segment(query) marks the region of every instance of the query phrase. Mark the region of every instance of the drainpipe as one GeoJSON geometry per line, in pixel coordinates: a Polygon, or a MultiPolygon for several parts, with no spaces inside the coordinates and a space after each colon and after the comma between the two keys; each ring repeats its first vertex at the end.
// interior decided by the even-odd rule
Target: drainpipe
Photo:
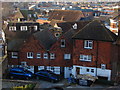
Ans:
{"type": "Polygon", "coordinates": [[[97,71],[98,59],[98,49],[99,45],[98,41],[96,41],[97,45],[96,56],[96,77],[97,75],[97,71]]]}

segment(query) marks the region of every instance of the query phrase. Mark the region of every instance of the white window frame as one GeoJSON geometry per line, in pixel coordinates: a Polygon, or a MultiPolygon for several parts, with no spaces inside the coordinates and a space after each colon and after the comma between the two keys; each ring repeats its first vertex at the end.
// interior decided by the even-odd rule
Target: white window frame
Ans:
{"type": "Polygon", "coordinates": [[[36,59],[37,57],[38,59],[41,58],[41,53],[37,53],[36,55],[36,59]]]}
{"type": "Polygon", "coordinates": [[[27,58],[31,58],[32,60],[33,56],[33,52],[27,52],[27,58]]]}
{"type": "Polygon", "coordinates": [[[38,28],[36,24],[34,27],[35,32],[36,31],[37,31],[38,28]]]}
{"type": "Polygon", "coordinates": [[[61,47],[65,47],[65,39],[61,39],[61,43],[61,47]],[[64,44],[63,46],[62,44],[63,42],[64,44]]]}
{"type": "Polygon", "coordinates": [[[64,59],[66,60],[70,60],[71,58],[71,54],[64,54],[64,59]]]}
{"type": "Polygon", "coordinates": [[[12,52],[11,54],[12,58],[18,58],[18,53],[16,52],[12,52]]]}
{"type": "Polygon", "coordinates": [[[80,54],[80,59],[78,60],[83,61],[92,61],[92,55],[86,55],[80,54]]]}
{"type": "Polygon", "coordinates": [[[96,72],[95,71],[95,70],[96,69],[91,69],[91,74],[92,73],[96,72]],[[93,72],[92,71],[93,70],[93,72]]]}
{"type": "Polygon", "coordinates": [[[72,26],[74,28],[72,29],[77,29],[77,23],[76,23],[72,26]]]}
{"type": "Polygon", "coordinates": [[[48,53],[44,53],[43,56],[44,59],[48,59],[48,53]]]}
{"type": "Polygon", "coordinates": [[[85,40],[84,43],[84,48],[87,49],[93,49],[93,41],[91,40],[85,40]]]}
{"type": "Polygon", "coordinates": [[[9,31],[16,31],[16,26],[9,26],[9,31]]]}
{"type": "Polygon", "coordinates": [[[50,53],[50,59],[55,59],[55,54],[54,53],[50,53]]]}
{"type": "Polygon", "coordinates": [[[101,69],[106,69],[106,64],[101,64],[101,69]]]}
{"type": "Polygon", "coordinates": [[[21,27],[21,31],[27,31],[28,29],[28,27],[26,26],[21,26],[20,29],[21,27]]]}

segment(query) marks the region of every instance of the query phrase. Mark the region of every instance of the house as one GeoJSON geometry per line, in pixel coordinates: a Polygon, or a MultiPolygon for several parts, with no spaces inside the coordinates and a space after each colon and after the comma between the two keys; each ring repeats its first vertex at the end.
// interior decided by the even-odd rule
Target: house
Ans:
{"type": "Polygon", "coordinates": [[[112,17],[110,19],[110,30],[116,34],[117,36],[118,34],[118,24],[120,23],[119,19],[120,21],[120,15],[119,11],[115,11],[112,15],[112,17]]]}
{"type": "Polygon", "coordinates": [[[113,42],[115,42],[117,38],[117,36],[105,27],[100,21],[95,20],[89,23],[83,28],[76,33],[73,37],[74,41],[73,52],[73,67],[72,72],[75,77],[78,74],[89,74],[93,76],[104,77],[108,80],[111,80],[111,69],[112,71],[111,62],[112,58],[111,58],[113,54],[112,51],[112,47],[114,46],[113,42]]]}
{"type": "Polygon", "coordinates": [[[81,11],[67,10],[53,10],[49,16],[48,20],[51,21],[52,19],[65,21],[69,22],[78,21],[83,17],[84,17],[83,13],[81,11]]]}
{"type": "Polygon", "coordinates": [[[26,22],[9,22],[8,25],[8,30],[12,32],[21,31],[26,32],[24,31],[34,32],[39,31],[39,23],[35,22],[32,22],[28,21],[26,22]]]}
{"type": "Polygon", "coordinates": [[[11,19],[11,21],[19,21],[17,22],[24,21],[36,21],[34,20],[38,19],[37,13],[33,10],[25,9],[19,9],[18,7],[17,11],[11,19]]]}

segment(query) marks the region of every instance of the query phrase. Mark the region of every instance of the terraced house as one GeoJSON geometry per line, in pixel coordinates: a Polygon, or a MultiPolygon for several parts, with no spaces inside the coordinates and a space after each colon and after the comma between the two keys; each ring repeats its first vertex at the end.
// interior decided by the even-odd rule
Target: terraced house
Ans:
{"type": "Polygon", "coordinates": [[[113,70],[113,66],[112,62],[118,62],[118,59],[113,56],[118,56],[118,54],[116,51],[117,47],[115,43],[117,39],[117,36],[112,32],[105,27],[100,21],[96,20],[87,22],[82,21],[78,22],[77,21],[71,22],[65,22],[61,23],[61,26],[58,26],[63,30],[62,34],[58,37],[57,37],[52,33],[50,29],[44,29],[43,31],[39,31],[28,35],[28,37],[22,39],[18,38],[16,38],[17,40],[14,39],[8,43],[8,47],[9,65],[10,66],[14,67],[15,66],[23,66],[34,72],[39,71],[37,70],[45,69],[50,70],[58,74],[61,74],[64,78],[68,78],[71,72],[76,78],[77,73],[78,74],[89,74],[93,76],[105,77],[107,80],[111,80],[112,76],[113,76],[112,73],[115,68],[113,70]],[[70,28],[64,28],[68,26],[70,28]]]}

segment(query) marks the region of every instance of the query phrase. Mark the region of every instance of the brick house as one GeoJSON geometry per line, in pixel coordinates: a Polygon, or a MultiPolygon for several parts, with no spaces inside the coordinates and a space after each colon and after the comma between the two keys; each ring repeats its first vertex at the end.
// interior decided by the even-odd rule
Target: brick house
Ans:
{"type": "Polygon", "coordinates": [[[78,74],[89,74],[93,76],[106,77],[109,81],[111,78],[111,74],[112,66],[111,68],[112,52],[113,43],[117,38],[117,36],[113,33],[111,32],[103,25],[99,21],[95,20],[86,25],[83,29],[79,30],[78,33],[73,36],[74,41],[73,52],[73,68],[72,72],[75,77],[78,74]]]}

